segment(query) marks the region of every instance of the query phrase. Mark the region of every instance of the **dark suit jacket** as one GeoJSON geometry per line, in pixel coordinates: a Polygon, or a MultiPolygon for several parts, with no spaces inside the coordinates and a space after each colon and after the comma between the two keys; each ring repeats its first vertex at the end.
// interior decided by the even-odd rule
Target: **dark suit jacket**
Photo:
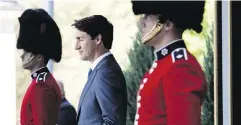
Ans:
{"type": "Polygon", "coordinates": [[[125,79],[122,71],[112,54],[101,60],[97,65],[90,75],[81,95],[79,103],[77,118],[77,125],[125,125],[126,123],[127,98],[126,85],[125,79]]]}
{"type": "Polygon", "coordinates": [[[58,125],[76,125],[76,116],[77,114],[73,106],[64,98],[63,100],[62,98],[60,109],[60,115],[58,123],[58,125]]]}

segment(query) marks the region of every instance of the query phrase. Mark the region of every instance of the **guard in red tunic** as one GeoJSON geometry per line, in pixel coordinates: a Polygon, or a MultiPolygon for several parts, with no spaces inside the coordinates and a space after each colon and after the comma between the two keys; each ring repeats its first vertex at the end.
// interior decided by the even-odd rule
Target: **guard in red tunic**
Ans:
{"type": "Polygon", "coordinates": [[[151,68],[145,75],[141,82],[137,97],[137,110],[135,118],[135,125],[201,125],[201,107],[207,90],[207,86],[204,73],[202,70],[200,65],[192,54],[187,49],[185,43],[182,39],[182,34],[185,29],[192,29],[197,32],[201,32],[202,28],[201,24],[204,10],[204,2],[198,1],[182,1],[178,2],[170,1],[132,1],[134,14],[141,16],[139,23],[143,44],[154,47],[156,59],[151,68]]]}
{"type": "Polygon", "coordinates": [[[46,66],[50,58],[58,62],[61,60],[62,50],[62,44],[60,32],[58,27],[52,18],[48,14],[45,10],[41,9],[29,9],[25,10],[19,19],[20,27],[20,31],[19,36],[17,42],[17,49],[24,51],[21,57],[22,61],[22,67],[27,70],[31,71],[32,82],[30,83],[28,88],[24,96],[22,103],[20,117],[21,115],[21,125],[56,125],[58,120],[60,105],[61,97],[60,90],[54,78],[46,66]]]}

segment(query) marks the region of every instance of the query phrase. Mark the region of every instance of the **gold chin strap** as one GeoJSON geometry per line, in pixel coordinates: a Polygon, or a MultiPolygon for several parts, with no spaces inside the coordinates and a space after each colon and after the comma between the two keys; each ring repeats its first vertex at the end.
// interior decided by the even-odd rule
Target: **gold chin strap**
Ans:
{"type": "Polygon", "coordinates": [[[160,23],[157,23],[154,29],[147,34],[143,37],[142,38],[142,43],[145,44],[151,40],[153,38],[162,30],[162,26],[164,26],[160,23]]]}

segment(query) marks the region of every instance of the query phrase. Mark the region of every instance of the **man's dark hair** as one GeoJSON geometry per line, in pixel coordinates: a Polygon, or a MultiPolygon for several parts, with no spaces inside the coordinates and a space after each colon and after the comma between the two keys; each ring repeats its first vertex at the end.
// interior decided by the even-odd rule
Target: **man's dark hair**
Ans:
{"type": "Polygon", "coordinates": [[[75,20],[74,24],[71,25],[73,26],[79,30],[85,32],[90,35],[93,40],[95,38],[100,34],[102,37],[103,44],[106,49],[111,49],[112,45],[113,37],[113,26],[104,16],[100,15],[92,15],[94,16],[87,17],[79,20],[75,20]]]}

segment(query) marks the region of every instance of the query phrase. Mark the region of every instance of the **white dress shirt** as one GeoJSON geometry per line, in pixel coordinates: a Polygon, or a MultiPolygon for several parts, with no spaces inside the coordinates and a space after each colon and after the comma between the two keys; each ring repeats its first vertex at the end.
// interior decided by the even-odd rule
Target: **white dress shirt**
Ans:
{"type": "Polygon", "coordinates": [[[93,63],[91,67],[91,70],[94,70],[97,65],[98,65],[100,61],[104,59],[106,57],[112,54],[110,53],[112,52],[107,52],[105,53],[96,59],[93,63]]]}

